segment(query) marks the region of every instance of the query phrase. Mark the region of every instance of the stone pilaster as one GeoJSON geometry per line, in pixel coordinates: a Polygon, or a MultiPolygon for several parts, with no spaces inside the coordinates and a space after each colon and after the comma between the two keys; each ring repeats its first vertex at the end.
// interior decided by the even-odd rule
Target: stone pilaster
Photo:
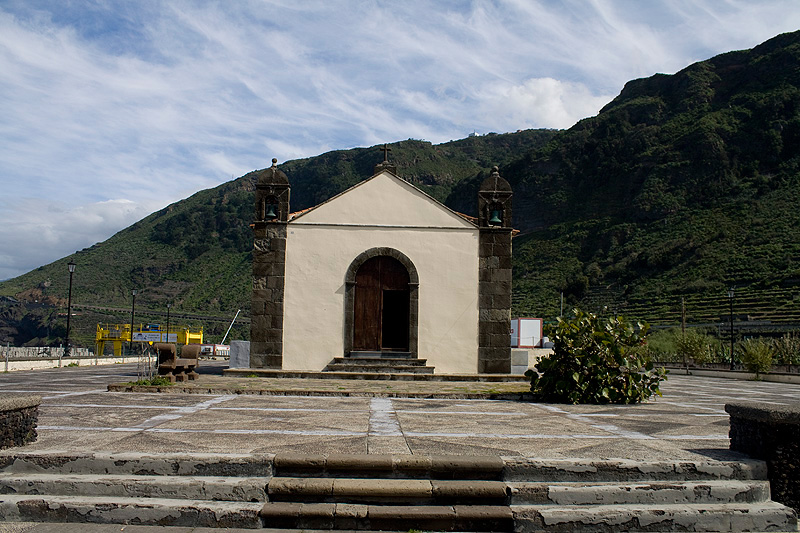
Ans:
{"type": "Polygon", "coordinates": [[[478,373],[511,373],[511,344],[510,340],[511,318],[511,285],[512,281],[511,248],[512,229],[511,224],[511,198],[512,192],[509,184],[500,175],[496,166],[491,176],[484,181],[478,194],[479,220],[480,231],[479,242],[479,328],[478,373]]]}
{"type": "Polygon", "coordinates": [[[287,229],[289,210],[289,186],[288,179],[284,173],[277,169],[276,162],[273,158],[273,166],[260,172],[256,188],[256,219],[253,225],[254,237],[252,272],[253,277],[251,313],[250,368],[281,369],[283,356],[283,337],[285,262],[287,241],[287,229]]]}
{"type": "Polygon", "coordinates": [[[286,223],[258,223],[254,225],[253,271],[253,285],[251,311],[251,323],[250,368],[282,368],[282,355],[285,259],[287,228],[286,223]]]}

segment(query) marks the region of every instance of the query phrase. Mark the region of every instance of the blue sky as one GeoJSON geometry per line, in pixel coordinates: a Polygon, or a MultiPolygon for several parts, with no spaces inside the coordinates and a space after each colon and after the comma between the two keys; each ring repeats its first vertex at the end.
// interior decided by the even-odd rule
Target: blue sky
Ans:
{"type": "Polygon", "coordinates": [[[182,0],[0,0],[0,280],[15,276],[100,241],[163,206],[270,164],[272,156],[284,161],[334,150],[414,138],[439,143],[477,133],[514,131],[527,128],[569,128],[579,119],[596,114],[631,79],[676,71],[696,61],[730,50],[750,48],[780,33],[800,29],[800,10],[795,0],[583,0],[549,1],[527,0],[464,1],[182,0]]]}

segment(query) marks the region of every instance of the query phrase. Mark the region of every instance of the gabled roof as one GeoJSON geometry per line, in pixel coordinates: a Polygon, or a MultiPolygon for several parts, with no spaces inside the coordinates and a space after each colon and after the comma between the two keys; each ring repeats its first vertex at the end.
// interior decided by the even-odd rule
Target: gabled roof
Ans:
{"type": "Polygon", "coordinates": [[[475,219],[454,211],[437,200],[388,170],[381,170],[374,175],[316,206],[290,214],[289,223],[367,225],[417,227],[448,227],[466,229],[477,229],[475,219]]]}

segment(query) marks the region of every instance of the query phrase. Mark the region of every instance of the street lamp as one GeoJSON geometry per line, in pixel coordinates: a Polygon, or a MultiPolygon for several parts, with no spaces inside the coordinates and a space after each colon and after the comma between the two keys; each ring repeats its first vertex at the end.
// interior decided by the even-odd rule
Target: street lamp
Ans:
{"type": "Polygon", "coordinates": [[[730,370],[735,370],[734,347],[734,336],[733,315],[733,311],[734,289],[730,288],[728,292],[728,296],[730,305],[730,344],[731,342],[730,355],[731,359],[730,366],[730,370]]]}
{"type": "Polygon", "coordinates": [[[68,263],[69,279],[68,304],[67,323],[65,345],[65,356],[70,356],[70,338],[69,340],[70,332],[71,306],[71,297],[73,274],[75,270],[76,264],[72,260],[68,263]]]}
{"type": "Polygon", "coordinates": [[[170,317],[170,313],[171,303],[167,303],[166,305],[167,309],[167,319],[166,336],[165,343],[169,343],[169,333],[170,317]]]}
{"type": "Polygon", "coordinates": [[[135,311],[135,298],[138,292],[137,288],[131,290],[132,298],[132,305],[130,327],[130,333],[129,354],[133,354],[132,344],[133,342],[134,315],[135,311]]]}

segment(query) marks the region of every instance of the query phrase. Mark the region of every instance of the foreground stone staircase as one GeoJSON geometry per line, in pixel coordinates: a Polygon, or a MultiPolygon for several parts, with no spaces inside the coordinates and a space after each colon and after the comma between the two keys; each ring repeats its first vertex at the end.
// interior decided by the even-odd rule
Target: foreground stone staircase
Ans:
{"type": "Polygon", "coordinates": [[[261,511],[266,523],[271,527],[286,528],[379,530],[406,531],[412,529],[434,531],[514,531],[513,514],[507,503],[511,488],[501,480],[504,464],[500,457],[475,457],[392,455],[349,455],[327,456],[277,455],[274,464],[275,476],[268,485],[269,501],[261,511]]]}
{"type": "Polygon", "coordinates": [[[69,522],[243,528],[476,531],[797,531],[794,511],[769,500],[765,463],[758,461],[720,462],[651,462],[451,456],[369,455],[98,454],[20,453],[0,454],[0,521],[69,522]]]}

